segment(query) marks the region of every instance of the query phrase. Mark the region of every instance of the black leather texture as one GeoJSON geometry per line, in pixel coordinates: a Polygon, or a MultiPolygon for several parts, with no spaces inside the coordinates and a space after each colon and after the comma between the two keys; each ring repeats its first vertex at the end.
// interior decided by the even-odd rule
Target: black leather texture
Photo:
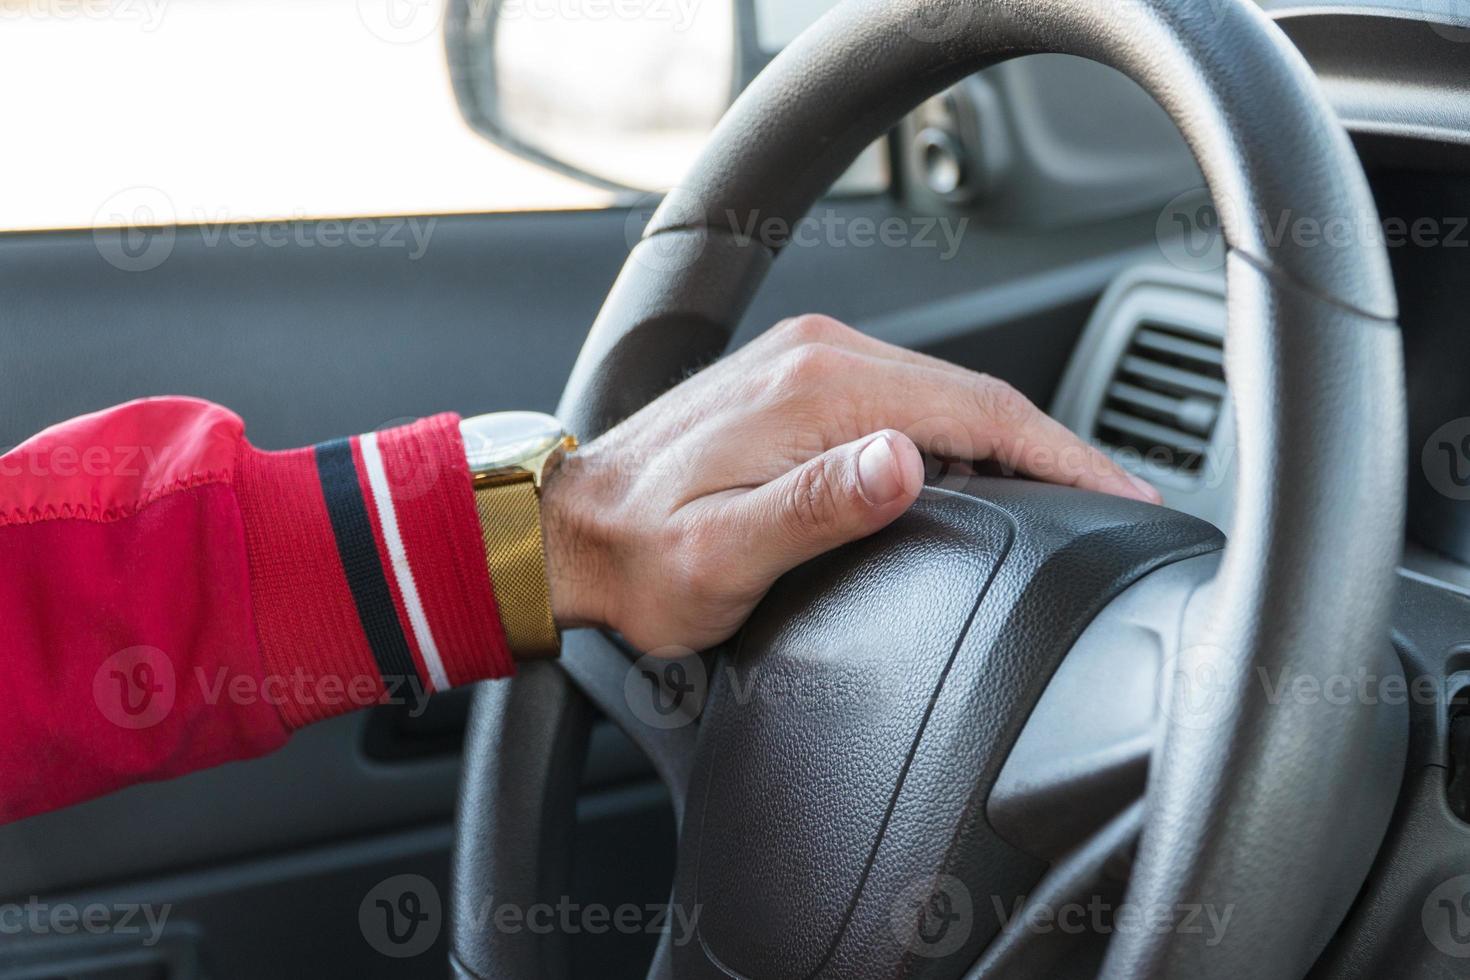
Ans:
{"type": "MultiPolygon", "coordinates": [[[[1230,691],[1193,726],[1172,716],[1150,772],[1143,831],[1127,902],[1181,917],[1207,904],[1234,917],[1221,942],[1184,927],[1117,930],[1100,971],[1106,978],[1301,978],[1346,914],[1384,832],[1403,763],[1402,742],[1370,707],[1266,697],[1257,676],[1323,678],[1379,665],[1386,652],[1394,569],[1403,539],[1406,458],[1402,354],[1392,282],[1364,172],[1303,59],[1252,2],[1227,0],[847,0],[786,49],[732,107],[684,183],[663,204],[596,322],[561,405],[589,434],[720,351],[782,240],[741,230],[791,227],[859,151],[923,99],[985,65],[1041,50],[1081,55],[1119,68],[1167,109],[1197,156],[1219,209],[1229,250],[1227,364],[1239,443],[1235,525],[1185,666],[1210,670],[1230,691]],[[1307,244],[1291,231],[1304,221],[1332,231],[1307,244]]],[[[930,503],[899,531],[795,574],[758,614],[740,654],[787,677],[800,671],[800,647],[821,632],[885,629],[912,652],[914,677],[899,677],[899,704],[859,701],[846,715],[818,691],[801,711],[720,701],[702,726],[706,764],[696,768],[683,834],[678,892],[711,903],[699,944],[675,950],[676,976],[963,976],[962,958],[895,959],[891,915],[898,885],[942,872],[981,885],[980,897],[1036,871],[999,846],[984,826],[983,792],[1058,658],[1113,588],[1179,546],[1147,509],[1104,511],[1067,493],[1000,483],[983,489],[991,504],[1017,519],[1011,549],[988,589],[974,581],[995,559],[996,521],[973,517],[974,554],[958,561],[955,518],[930,503]],[[925,583],[942,572],[913,570],[924,551],[956,572],[942,595],[885,596],[883,576],[855,574],[854,556],[925,583]],[[980,596],[977,616],[941,684],[933,674],[959,608],[980,596]],[[934,700],[921,727],[907,700],[928,679],[934,700]],[[902,780],[893,767],[906,735],[911,749],[902,780]],[[910,616],[882,616],[888,602],[909,603],[910,616]],[[1090,512],[1110,530],[1095,535],[1079,515],[1090,512]],[[880,831],[875,800],[888,796],[880,831]]],[[[523,864],[481,862],[458,883],[482,891],[501,874],[516,888],[529,887],[523,864]]],[[[847,666],[829,676],[851,684],[847,666]]]]}
{"type": "Polygon", "coordinates": [[[1221,547],[1215,528],[1176,512],[1075,490],[1011,480],[976,479],[962,493],[929,489],[912,512],[881,534],[819,559],[784,578],[761,606],[715,675],[702,723],[675,902],[700,909],[698,941],[674,949],[678,977],[957,976],[971,964],[1000,926],[992,895],[1007,909],[1030,890],[1046,866],[996,837],[982,814],[992,783],[1045,684],[1090,618],[1128,585],[1153,568],[1221,547]],[[892,926],[907,921],[909,894],[942,874],[961,882],[974,908],[968,939],[942,957],[921,958],[892,926]]]}

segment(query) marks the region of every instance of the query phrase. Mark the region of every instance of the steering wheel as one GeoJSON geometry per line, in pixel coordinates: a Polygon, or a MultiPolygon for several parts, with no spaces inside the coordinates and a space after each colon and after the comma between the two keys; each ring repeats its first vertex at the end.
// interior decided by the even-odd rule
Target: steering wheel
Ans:
{"type": "Polygon", "coordinates": [[[592,327],[560,408],[571,430],[592,438],[722,351],[784,242],[741,232],[795,226],[858,153],[922,101],[976,71],[1017,55],[1056,51],[1102,61],[1136,80],[1170,113],[1197,157],[1220,213],[1228,252],[1227,368],[1240,445],[1233,537],[1166,509],[1013,479],[947,479],[889,529],[784,577],[725,650],[679,665],[710,680],[684,725],[654,725],[636,703],[630,655],[601,633],[569,634],[564,659],[478,693],[467,741],[453,872],[453,964],[458,977],[562,977],[569,971],[565,935],[496,931],[485,905],[554,903],[565,893],[578,771],[593,703],[645,748],[671,792],[681,831],[672,902],[699,915],[692,935],[665,935],[649,975],[701,978],[1103,976],[1111,978],[1302,977],[1331,938],[1363,882],[1387,826],[1404,765],[1408,715],[1376,698],[1336,701],[1291,696],[1295,679],[1395,675],[1387,619],[1406,506],[1405,400],[1394,288],[1365,175],[1304,60],[1255,4],[1235,0],[848,0],[788,47],[734,104],[682,186],[655,215],[592,327]],[[1309,219],[1338,232],[1310,246],[1279,232],[1280,222],[1309,219]],[[1068,929],[1061,912],[1100,897],[1105,914],[1087,930],[1068,929]]]}

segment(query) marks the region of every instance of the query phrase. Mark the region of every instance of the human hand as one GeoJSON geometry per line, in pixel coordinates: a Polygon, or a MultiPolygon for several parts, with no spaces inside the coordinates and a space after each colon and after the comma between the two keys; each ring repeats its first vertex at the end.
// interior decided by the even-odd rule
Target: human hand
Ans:
{"type": "Polygon", "coordinates": [[[568,459],[544,486],[542,508],[553,613],[561,627],[610,626],[643,652],[707,648],[733,635],[780,575],[829,550],[878,531],[903,514],[918,497],[926,475],[920,449],[954,459],[995,460],[1007,469],[1033,478],[1158,503],[1161,497],[1000,380],[870,338],[828,317],[808,315],[783,322],[738,352],[679,385],[568,459]]]}

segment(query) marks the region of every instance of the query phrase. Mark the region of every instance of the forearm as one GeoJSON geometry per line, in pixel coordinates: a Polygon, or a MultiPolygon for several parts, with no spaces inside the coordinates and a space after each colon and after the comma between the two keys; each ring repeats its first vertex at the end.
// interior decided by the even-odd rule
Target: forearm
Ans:
{"type": "Polygon", "coordinates": [[[185,399],[161,399],[119,407],[51,429],[0,458],[0,653],[14,692],[0,745],[0,820],[13,820],[121,788],[271,751],[302,725],[393,698],[408,698],[513,671],[484,557],[456,418],[443,415],[408,427],[284,453],[263,453],[246,442],[242,422],[223,408],[185,399]]]}
{"type": "Polygon", "coordinates": [[[1000,381],[876,341],[827,318],[807,316],[771,331],[720,364],[683,382],[556,468],[559,426],[545,417],[483,417],[468,424],[474,472],[455,416],[286,453],[262,453],[245,442],[241,420],[220,407],[179,398],[138,403],[66,423],[0,458],[0,651],[14,694],[0,739],[0,820],[13,819],[119,788],[269,751],[302,725],[359,707],[513,672],[505,625],[541,653],[558,625],[612,628],[639,650],[668,655],[709,648],[733,636],[776,580],[803,562],[884,528],[908,510],[925,485],[924,452],[949,459],[992,460],[1029,477],[1158,503],[1158,493],[1000,381]],[[490,567],[498,569],[507,609],[498,606],[490,567]]]}

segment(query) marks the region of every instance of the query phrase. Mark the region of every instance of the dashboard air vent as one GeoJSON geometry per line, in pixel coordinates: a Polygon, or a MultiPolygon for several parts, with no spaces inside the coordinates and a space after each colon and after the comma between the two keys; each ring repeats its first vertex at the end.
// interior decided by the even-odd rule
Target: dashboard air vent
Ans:
{"type": "Polygon", "coordinates": [[[1141,456],[1149,462],[1192,475],[1200,473],[1226,398],[1222,345],[1219,338],[1164,323],[1146,321],[1138,324],[1116,367],[1096,421],[1094,436],[1102,444],[1141,456]]]}

